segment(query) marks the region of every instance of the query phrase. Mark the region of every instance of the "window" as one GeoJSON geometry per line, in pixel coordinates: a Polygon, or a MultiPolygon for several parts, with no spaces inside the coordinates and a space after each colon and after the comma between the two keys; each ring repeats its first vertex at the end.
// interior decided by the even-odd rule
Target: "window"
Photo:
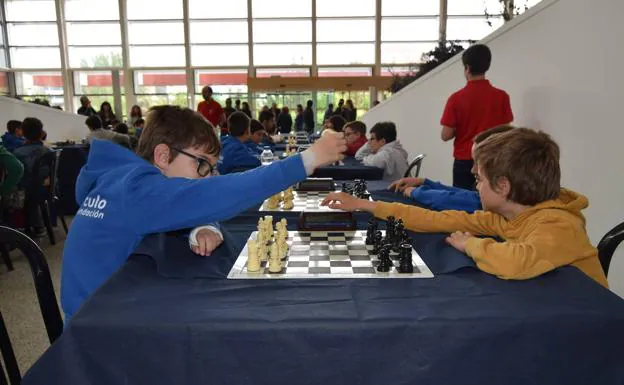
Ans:
{"type": "Polygon", "coordinates": [[[375,38],[375,20],[360,20],[338,19],[325,19],[317,21],[317,42],[349,42],[353,41],[358,42],[374,42],[375,38]]]}
{"type": "Polygon", "coordinates": [[[118,0],[65,0],[65,17],[66,21],[115,21],[119,20],[119,6],[118,0]]]}
{"type": "MultiPolygon", "coordinates": [[[[114,106],[113,83],[114,80],[111,71],[75,71],[73,75],[74,97],[74,104],[77,109],[80,105],[80,96],[86,96],[90,99],[92,107],[98,112],[102,103],[107,101],[114,106]]],[[[117,114],[123,116],[126,110],[125,105],[124,75],[123,71],[120,71],[120,82],[121,88],[123,113],[116,111],[117,114]]]]}
{"type": "Polygon", "coordinates": [[[194,66],[247,66],[249,62],[249,53],[247,44],[242,45],[197,45],[191,46],[191,61],[194,66]]]}
{"type": "Polygon", "coordinates": [[[420,63],[423,54],[432,50],[436,47],[437,43],[433,42],[427,43],[381,43],[381,60],[382,64],[403,64],[420,63]]]}
{"type": "Polygon", "coordinates": [[[288,0],[252,0],[252,13],[254,18],[276,18],[311,17],[312,9],[311,0],[300,0],[296,1],[288,0]]]}
{"type": "Polygon", "coordinates": [[[246,21],[230,21],[209,20],[205,21],[190,21],[191,63],[195,66],[246,66],[249,64],[248,35],[248,27],[246,21]]]}
{"type": "Polygon", "coordinates": [[[351,77],[372,76],[372,67],[338,67],[334,68],[328,67],[322,67],[318,69],[318,77],[351,77]]]}
{"type": "Polygon", "coordinates": [[[281,77],[310,77],[310,68],[296,68],[290,67],[288,68],[276,68],[262,69],[260,68],[256,69],[256,77],[260,78],[281,77]]]}
{"type": "Polygon", "coordinates": [[[448,15],[478,15],[483,16],[486,12],[490,14],[501,14],[502,10],[502,6],[499,0],[448,0],[447,11],[448,15]]]}
{"type": "Polygon", "coordinates": [[[213,98],[223,106],[227,98],[231,98],[233,104],[236,99],[246,101],[248,97],[247,78],[247,69],[224,69],[222,70],[199,70],[195,72],[195,87],[196,105],[202,100],[201,91],[203,87],[208,85],[212,87],[213,91],[213,98]]]}
{"type": "Polygon", "coordinates": [[[24,98],[24,100],[33,100],[37,98],[48,100],[52,106],[64,106],[64,92],[62,76],[60,72],[15,72],[16,91],[17,95],[24,98]]]}
{"type": "Polygon", "coordinates": [[[259,66],[276,65],[311,65],[312,61],[312,49],[311,44],[254,44],[254,64],[259,66]]]}
{"type": "Polygon", "coordinates": [[[338,65],[361,64],[373,64],[375,60],[374,43],[353,43],[349,44],[333,43],[319,43],[317,46],[317,61],[319,64],[338,65]]]}
{"type": "Polygon", "coordinates": [[[489,17],[490,26],[486,17],[450,17],[449,15],[447,22],[447,40],[479,40],[485,37],[503,25],[504,21],[501,17],[489,17]]]}
{"type": "Polygon", "coordinates": [[[195,44],[200,43],[248,43],[248,26],[246,21],[190,21],[190,33],[191,43],[195,44]]]}
{"type": "Polygon", "coordinates": [[[239,18],[246,19],[248,15],[247,12],[247,0],[228,0],[226,4],[219,3],[218,5],[208,6],[206,0],[189,0],[189,14],[191,19],[224,19],[239,18]]]}
{"type": "Polygon", "coordinates": [[[127,14],[129,20],[179,20],[183,19],[183,15],[182,0],[174,0],[160,1],[156,7],[153,0],[127,0],[127,14]]]}
{"type": "MultiPolygon", "coordinates": [[[[317,17],[358,17],[375,16],[375,0],[343,0],[339,1],[331,0],[316,0],[316,11],[317,17]]],[[[403,1],[407,3],[411,1],[403,1]]]]}
{"type": "Polygon", "coordinates": [[[382,31],[381,38],[383,42],[388,41],[437,41],[439,37],[439,18],[410,18],[392,19],[386,18],[382,19],[381,27],[382,31]]]}
{"type": "Polygon", "coordinates": [[[429,16],[439,15],[440,9],[440,5],[439,1],[416,1],[394,0],[382,0],[382,16],[414,16],[418,15],[429,16]]]}
{"type": "Polygon", "coordinates": [[[312,27],[311,20],[270,21],[263,21],[253,20],[253,39],[254,43],[294,42],[311,42],[312,38],[312,27]]]}
{"type": "Polygon", "coordinates": [[[54,0],[6,0],[5,5],[9,47],[13,68],[60,68],[60,52],[58,38],[58,29],[56,25],[56,9],[54,0]]]}
{"type": "Polygon", "coordinates": [[[168,104],[178,105],[188,107],[188,92],[186,84],[186,76],[185,71],[134,71],[134,88],[138,103],[141,108],[146,109],[153,105],[168,104]]]}

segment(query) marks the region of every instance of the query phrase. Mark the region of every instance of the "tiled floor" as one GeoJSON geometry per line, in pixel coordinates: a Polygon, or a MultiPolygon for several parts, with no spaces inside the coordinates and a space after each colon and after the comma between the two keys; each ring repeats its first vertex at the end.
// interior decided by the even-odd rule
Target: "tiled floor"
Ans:
{"type": "MultiPolygon", "coordinates": [[[[10,255],[16,270],[8,272],[4,263],[0,262],[0,310],[4,318],[22,374],[34,363],[49,346],[49,342],[47,336],[35,292],[31,270],[25,257],[17,251],[13,251],[10,255]]],[[[62,253],[65,237],[65,233],[60,225],[55,231],[57,242],[53,247],[47,237],[38,240],[38,243],[45,253],[58,299],[59,299],[60,275],[62,253]]]]}

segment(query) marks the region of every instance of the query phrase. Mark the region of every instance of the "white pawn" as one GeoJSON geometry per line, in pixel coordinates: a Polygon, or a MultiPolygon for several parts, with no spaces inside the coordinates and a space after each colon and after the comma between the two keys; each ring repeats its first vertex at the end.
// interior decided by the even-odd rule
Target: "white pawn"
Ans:
{"type": "Polygon", "coordinates": [[[274,273],[280,273],[282,269],[282,267],[281,260],[278,258],[270,258],[269,261],[268,266],[269,264],[269,272],[274,273]]]}

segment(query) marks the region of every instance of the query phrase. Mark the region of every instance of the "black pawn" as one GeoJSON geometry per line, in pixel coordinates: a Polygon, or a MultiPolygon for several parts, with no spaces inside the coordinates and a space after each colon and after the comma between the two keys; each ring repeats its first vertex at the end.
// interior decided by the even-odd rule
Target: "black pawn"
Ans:
{"type": "Polygon", "coordinates": [[[390,257],[390,249],[387,247],[383,247],[379,255],[379,263],[377,267],[377,271],[380,272],[389,272],[391,268],[393,265],[392,261],[390,257]]]}
{"type": "Polygon", "coordinates": [[[403,243],[400,247],[400,257],[398,271],[400,273],[413,273],[412,254],[412,249],[411,245],[407,243],[403,243]]]}
{"type": "Polygon", "coordinates": [[[377,230],[375,233],[373,247],[372,253],[377,255],[378,253],[379,255],[382,245],[383,247],[382,236],[381,231],[377,230]]]}
{"type": "Polygon", "coordinates": [[[366,241],[364,242],[368,245],[372,245],[374,242],[375,235],[378,227],[376,218],[370,218],[368,222],[367,232],[366,237],[366,241]]]}

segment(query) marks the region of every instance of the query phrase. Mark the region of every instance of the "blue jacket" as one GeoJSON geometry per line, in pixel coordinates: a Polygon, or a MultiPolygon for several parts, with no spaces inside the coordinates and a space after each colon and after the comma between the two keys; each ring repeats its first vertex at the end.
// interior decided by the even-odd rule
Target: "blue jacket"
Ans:
{"type": "Polygon", "coordinates": [[[61,288],[61,303],[68,320],[94,291],[125,263],[128,257],[146,235],[194,227],[230,218],[271,196],[306,178],[306,172],[300,155],[243,173],[210,177],[202,179],[167,178],[159,169],[130,151],[109,141],[93,140],[87,163],[82,169],[77,180],[76,195],[80,208],[75,217],[65,243],[62,265],[61,288]]]}
{"type": "Polygon", "coordinates": [[[221,156],[218,163],[218,169],[220,174],[227,174],[238,168],[246,168],[248,169],[257,167],[261,165],[260,160],[256,153],[251,150],[245,143],[243,143],[235,137],[231,136],[227,136],[222,139],[222,147],[221,156]]]}
{"type": "Polygon", "coordinates": [[[2,141],[3,145],[7,150],[12,152],[13,151],[17,148],[25,144],[25,139],[17,137],[17,136],[8,132],[6,132],[2,137],[2,141]]]}
{"type": "Polygon", "coordinates": [[[471,213],[478,210],[482,210],[480,198],[477,192],[444,185],[440,183],[425,179],[425,183],[412,191],[411,198],[420,204],[429,208],[440,211],[447,210],[459,210],[471,213]]]}

